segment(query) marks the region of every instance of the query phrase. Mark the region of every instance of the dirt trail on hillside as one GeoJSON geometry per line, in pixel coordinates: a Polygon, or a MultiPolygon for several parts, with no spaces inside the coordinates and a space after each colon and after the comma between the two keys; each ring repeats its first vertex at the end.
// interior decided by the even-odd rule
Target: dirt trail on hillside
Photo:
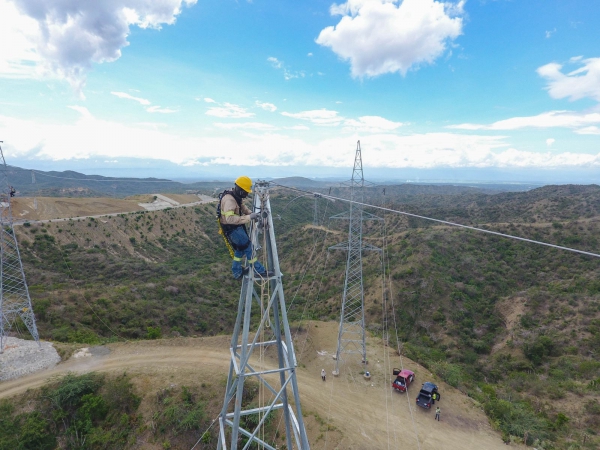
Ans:
{"type": "MultiPolygon", "coordinates": [[[[416,372],[416,382],[410,387],[408,395],[391,391],[387,364],[384,359],[384,347],[375,339],[369,341],[369,347],[371,380],[366,381],[350,363],[336,379],[331,374],[334,364],[331,354],[335,351],[336,323],[311,322],[305,330],[297,335],[295,346],[299,361],[297,373],[303,411],[312,449],[342,449],[365,450],[394,448],[434,450],[493,450],[506,448],[498,433],[491,430],[486,417],[466,396],[438,381],[442,398],[439,405],[442,410],[442,422],[434,422],[434,412],[416,408],[414,399],[422,382],[434,379],[427,370],[405,358],[403,366],[416,372]],[[328,374],[326,382],[321,381],[320,368],[325,368],[328,374]]],[[[52,369],[0,384],[0,399],[42,386],[49,378],[69,372],[84,373],[92,371],[111,372],[126,372],[139,380],[156,378],[184,384],[194,379],[199,382],[207,377],[226,376],[229,364],[229,336],[210,338],[182,338],[170,340],[129,342],[108,345],[110,354],[68,360],[52,369]]],[[[260,364],[271,366],[274,360],[268,355],[260,364]]],[[[395,356],[390,364],[397,366],[400,360],[395,356]]]]}
{"type": "MultiPolygon", "coordinates": [[[[10,200],[14,221],[45,221],[52,220],[56,221],[90,217],[99,217],[147,210],[141,204],[153,202],[154,194],[132,196],[124,199],[106,197],[98,198],[39,197],[20,197],[10,200]]],[[[182,207],[208,203],[216,200],[206,196],[199,197],[195,195],[173,194],[165,194],[173,203],[157,209],[163,209],[167,207],[182,207]]]]}

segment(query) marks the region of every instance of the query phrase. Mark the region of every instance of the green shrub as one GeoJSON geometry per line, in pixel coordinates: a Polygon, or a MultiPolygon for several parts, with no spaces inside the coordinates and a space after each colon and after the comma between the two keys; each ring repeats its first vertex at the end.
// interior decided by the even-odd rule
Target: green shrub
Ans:
{"type": "Polygon", "coordinates": [[[22,416],[24,419],[19,431],[19,444],[17,449],[30,450],[52,450],[56,448],[56,437],[49,431],[49,422],[38,412],[32,412],[32,413],[22,416]]]}
{"type": "Polygon", "coordinates": [[[525,355],[533,364],[538,365],[542,363],[544,359],[553,354],[555,350],[555,345],[554,340],[549,337],[544,335],[540,335],[532,342],[524,344],[523,349],[525,355]]]}
{"type": "Polygon", "coordinates": [[[494,421],[505,436],[518,436],[523,438],[527,433],[527,443],[530,444],[537,439],[546,439],[548,434],[547,429],[547,423],[536,415],[528,404],[517,402],[511,402],[499,399],[488,401],[484,406],[485,412],[494,421]]]}
{"type": "Polygon", "coordinates": [[[155,339],[159,339],[162,337],[162,333],[160,327],[147,327],[147,339],[151,339],[151,340],[155,339]]]}

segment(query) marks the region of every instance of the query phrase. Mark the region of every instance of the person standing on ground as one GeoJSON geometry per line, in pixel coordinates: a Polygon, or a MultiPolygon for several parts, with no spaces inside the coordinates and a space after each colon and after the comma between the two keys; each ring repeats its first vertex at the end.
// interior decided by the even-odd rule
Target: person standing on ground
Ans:
{"type": "Polygon", "coordinates": [[[234,279],[241,279],[243,275],[247,273],[250,267],[253,267],[256,274],[261,277],[271,277],[274,275],[271,271],[267,271],[264,267],[253,254],[253,250],[248,233],[246,228],[246,224],[259,218],[259,213],[250,211],[242,202],[252,191],[252,182],[250,178],[246,176],[236,178],[233,190],[226,190],[219,195],[219,202],[217,210],[217,215],[220,228],[219,232],[224,236],[230,249],[233,254],[232,272],[234,279]],[[245,255],[248,267],[242,267],[242,260],[245,255]]]}
{"type": "Polygon", "coordinates": [[[322,381],[326,381],[326,373],[325,369],[322,369],[321,371],[321,375],[322,381]]]}
{"type": "Polygon", "coordinates": [[[440,406],[436,407],[435,418],[435,420],[440,421],[440,417],[441,411],[439,407],[440,406]]]}

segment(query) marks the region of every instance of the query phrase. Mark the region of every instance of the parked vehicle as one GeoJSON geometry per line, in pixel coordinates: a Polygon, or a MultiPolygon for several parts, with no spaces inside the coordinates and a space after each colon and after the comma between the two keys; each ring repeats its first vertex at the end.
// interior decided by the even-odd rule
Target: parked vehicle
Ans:
{"type": "Polygon", "coordinates": [[[436,400],[440,401],[440,395],[438,391],[438,386],[433,383],[429,382],[425,382],[422,387],[416,399],[417,405],[429,410],[436,400]]]}
{"type": "Polygon", "coordinates": [[[393,374],[396,375],[396,379],[393,381],[392,386],[394,389],[400,392],[406,392],[408,388],[415,378],[415,374],[411,371],[406,369],[401,370],[397,369],[393,369],[393,374]]]}

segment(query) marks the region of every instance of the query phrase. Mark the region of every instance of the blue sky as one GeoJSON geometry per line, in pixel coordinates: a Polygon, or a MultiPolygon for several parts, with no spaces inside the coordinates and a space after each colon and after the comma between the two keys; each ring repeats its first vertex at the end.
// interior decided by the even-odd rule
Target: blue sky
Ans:
{"type": "Polygon", "coordinates": [[[243,172],[255,176],[297,175],[330,176],[349,173],[356,141],[361,139],[366,175],[372,177],[462,180],[511,180],[555,182],[597,182],[600,159],[600,7],[592,0],[467,1],[441,2],[433,0],[352,0],[340,3],[318,1],[142,0],[37,0],[0,0],[0,13],[8,25],[0,31],[0,135],[8,162],[34,168],[71,169],[106,174],[139,173],[144,176],[228,177],[243,172]]]}

